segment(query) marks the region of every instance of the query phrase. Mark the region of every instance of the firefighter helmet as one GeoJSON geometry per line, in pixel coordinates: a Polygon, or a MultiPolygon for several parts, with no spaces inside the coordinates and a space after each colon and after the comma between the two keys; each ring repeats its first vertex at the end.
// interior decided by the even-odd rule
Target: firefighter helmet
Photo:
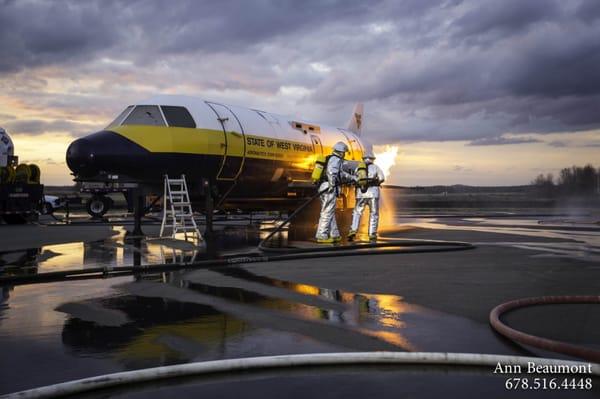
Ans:
{"type": "Polygon", "coordinates": [[[363,155],[363,160],[367,160],[368,159],[372,161],[376,159],[376,157],[372,151],[371,150],[367,150],[363,155]]]}
{"type": "Polygon", "coordinates": [[[340,141],[341,142],[337,142],[333,147],[333,152],[338,153],[342,155],[347,152],[348,152],[348,147],[345,143],[340,141]]]}

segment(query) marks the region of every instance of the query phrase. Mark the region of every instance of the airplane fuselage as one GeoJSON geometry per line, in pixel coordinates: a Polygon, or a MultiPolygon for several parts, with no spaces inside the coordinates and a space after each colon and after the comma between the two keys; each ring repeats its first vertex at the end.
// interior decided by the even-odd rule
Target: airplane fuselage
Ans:
{"type": "Polygon", "coordinates": [[[304,198],[316,190],[309,180],[316,156],[320,154],[329,155],[335,142],[344,141],[350,150],[345,159],[358,162],[362,157],[364,146],[359,136],[346,129],[329,127],[252,109],[222,104],[185,96],[156,96],[129,107],[104,130],[74,141],[67,150],[67,164],[78,182],[135,182],[161,193],[164,175],[177,176],[184,174],[192,193],[200,193],[201,182],[206,179],[223,195],[227,192],[227,201],[243,209],[248,202],[248,207],[269,209],[265,204],[304,198]]]}

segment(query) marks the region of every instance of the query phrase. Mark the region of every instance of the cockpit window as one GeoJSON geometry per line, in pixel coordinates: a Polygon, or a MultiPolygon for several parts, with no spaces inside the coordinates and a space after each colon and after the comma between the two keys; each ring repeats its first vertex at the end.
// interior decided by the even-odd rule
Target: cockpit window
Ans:
{"type": "Polygon", "coordinates": [[[135,107],[135,108],[128,117],[124,120],[123,125],[139,125],[162,126],[166,126],[165,122],[161,114],[158,106],[141,105],[135,107]]]}
{"type": "Polygon", "coordinates": [[[133,107],[134,106],[128,106],[125,110],[120,113],[108,126],[109,127],[117,126],[121,125],[121,124],[123,120],[129,113],[133,107]]]}
{"type": "Polygon", "coordinates": [[[189,112],[185,107],[175,106],[161,106],[164,115],[167,121],[169,126],[173,127],[194,128],[196,127],[196,124],[189,112]]]}

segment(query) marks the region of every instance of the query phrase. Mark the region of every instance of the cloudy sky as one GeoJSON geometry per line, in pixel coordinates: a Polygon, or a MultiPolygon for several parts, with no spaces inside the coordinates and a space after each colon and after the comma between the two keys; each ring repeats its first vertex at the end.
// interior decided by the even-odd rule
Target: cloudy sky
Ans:
{"type": "Polygon", "coordinates": [[[526,184],[538,173],[556,171],[571,164],[600,163],[600,0],[455,0],[355,1],[344,0],[134,1],[130,0],[66,1],[0,0],[0,124],[10,132],[21,160],[41,163],[46,184],[68,184],[71,177],[63,159],[67,145],[75,138],[102,128],[129,103],[157,93],[189,94],[223,102],[254,107],[344,127],[355,102],[365,102],[364,135],[377,145],[398,145],[400,149],[391,181],[403,185],[453,184],[458,183],[487,185],[526,184]]]}

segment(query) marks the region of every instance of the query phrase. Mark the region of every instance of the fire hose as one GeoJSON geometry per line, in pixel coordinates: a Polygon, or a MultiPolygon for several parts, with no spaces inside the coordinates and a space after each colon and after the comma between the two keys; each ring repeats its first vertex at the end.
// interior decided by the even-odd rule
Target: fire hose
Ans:
{"type": "Polygon", "coordinates": [[[102,389],[119,387],[174,378],[207,375],[219,373],[314,366],[382,365],[380,364],[399,365],[467,366],[474,367],[495,367],[498,363],[516,365],[526,368],[532,362],[537,365],[583,367],[589,367],[593,376],[600,377],[600,364],[591,365],[580,362],[528,357],[485,354],[459,353],[418,352],[345,352],[343,353],[320,353],[256,357],[199,362],[151,368],[109,374],[61,383],[8,394],[0,397],[6,399],[26,399],[51,398],[68,395],[81,394],[102,389]]]}
{"type": "Polygon", "coordinates": [[[546,350],[596,362],[600,362],[600,350],[593,349],[564,342],[536,336],[519,331],[508,326],[500,320],[501,316],[509,311],[521,308],[539,305],[558,304],[576,304],[587,303],[600,304],[600,296],[545,296],[513,300],[499,305],[492,310],[489,316],[489,320],[492,328],[505,337],[519,343],[546,350]]]}

